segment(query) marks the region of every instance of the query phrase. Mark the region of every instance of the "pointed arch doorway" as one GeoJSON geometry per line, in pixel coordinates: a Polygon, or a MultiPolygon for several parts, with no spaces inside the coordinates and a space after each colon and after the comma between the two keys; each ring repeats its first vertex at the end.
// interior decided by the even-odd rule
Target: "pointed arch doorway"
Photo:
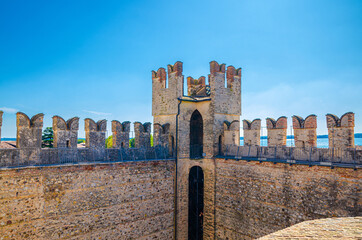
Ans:
{"type": "Polygon", "coordinates": [[[198,166],[195,166],[190,169],[189,178],[189,203],[188,226],[188,240],[203,240],[203,225],[204,203],[204,176],[202,168],[198,166]]]}

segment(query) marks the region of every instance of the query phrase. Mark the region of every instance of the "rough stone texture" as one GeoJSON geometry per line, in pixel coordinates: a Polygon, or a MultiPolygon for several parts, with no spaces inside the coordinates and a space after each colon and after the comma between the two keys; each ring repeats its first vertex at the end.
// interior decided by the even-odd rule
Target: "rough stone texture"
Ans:
{"type": "Polygon", "coordinates": [[[227,83],[225,88],[225,64],[218,64],[215,60],[210,63],[210,70],[209,81],[211,94],[211,98],[213,102],[215,114],[226,114],[237,115],[240,119],[241,111],[241,68],[236,69],[232,66],[228,66],[226,73],[226,79],[227,83]]]}
{"type": "Polygon", "coordinates": [[[220,143],[223,145],[239,145],[240,143],[240,122],[237,120],[231,121],[233,122],[224,121],[224,142],[220,143]]]}
{"type": "MultiPolygon", "coordinates": [[[[183,67],[183,63],[178,61],[173,65],[167,65],[168,71],[166,76],[166,71],[164,68],[160,68],[156,71],[152,71],[152,116],[167,115],[176,115],[178,102],[177,98],[181,97],[183,94],[183,85],[184,77],[182,74],[183,67]],[[166,84],[168,86],[166,89],[166,84]],[[168,81],[168,84],[165,82],[168,81]]],[[[159,122],[161,124],[165,124],[160,122],[159,122]]]]}
{"type": "Polygon", "coordinates": [[[287,118],[283,116],[275,120],[272,118],[267,118],[266,120],[267,126],[268,142],[268,146],[286,146],[287,128],[287,118]]]}
{"type": "Polygon", "coordinates": [[[21,112],[19,112],[15,115],[17,115],[17,143],[16,141],[17,148],[41,148],[42,140],[42,134],[43,120],[44,114],[39,113],[41,114],[34,115],[31,119],[25,114],[21,112]]]}
{"type": "Polygon", "coordinates": [[[260,136],[261,124],[261,120],[259,119],[255,119],[251,122],[248,120],[243,120],[243,125],[244,141],[244,145],[247,146],[260,146],[260,136]]]}
{"type": "Polygon", "coordinates": [[[0,239],[157,239],[173,239],[174,193],[173,187],[174,181],[174,161],[142,161],[111,164],[85,165],[0,170],[0,239]]]}
{"type": "Polygon", "coordinates": [[[128,121],[121,123],[118,121],[114,120],[113,122],[112,120],[112,126],[113,140],[112,145],[113,143],[113,148],[129,148],[129,140],[130,126],[130,122],[128,121]]]}
{"type": "Polygon", "coordinates": [[[252,162],[216,159],[216,239],[253,239],[285,228],[297,223],[307,220],[332,217],[351,217],[361,215],[361,199],[359,195],[362,181],[358,171],[348,168],[309,167],[302,165],[294,165],[252,162]]]}
{"type": "Polygon", "coordinates": [[[143,124],[139,122],[135,122],[134,124],[135,138],[135,147],[138,148],[143,147],[147,148],[151,146],[150,140],[151,132],[151,123],[148,122],[143,124]]]}
{"type": "Polygon", "coordinates": [[[205,81],[205,77],[203,76],[202,76],[198,79],[194,79],[191,77],[187,77],[187,83],[188,95],[191,96],[207,96],[206,89],[205,81]]]}
{"type": "Polygon", "coordinates": [[[317,147],[317,130],[316,132],[317,124],[317,119],[316,115],[310,115],[303,119],[302,117],[298,116],[292,116],[293,122],[294,138],[295,146],[298,147],[317,147]]]}
{"type": "Polygon", "coordinates": [[[154,136],[153,134],[154,140],[153,138],[154,146],[162,145],[160,146],[168,146],[169,142],[169,134],[170,124],[167,124],[169,123],[162,125],[157,123],[155,124],[154,125],[154,136]]]}
{"type": "Polygon", "coordinates": [[[3,111],[0,111],[0,144],[1,142],[1,130],[3,118],[3,111]]]}
{"type": "Polygon", "coordinates": [[[53,145],[56,148],[77,148],[78,133],[79,127],[79,118],[77,117],[72,118],[66,121],[62,118],[58,116],[54,116],[53,119],[53,130],[54,134],[53,145]]]}
{"type": "Polygon", "coordinates": [[[86,119],[85,120],[85,127],[86,143],[86,147],[90,148],[103,149],[105,148],[105,136],[107,128],[107,121],[105,120],[100,120],[96,123],[93,119],[88,118],[86,119]]]}
{"type": "Polygon", "coordinates": [[[353,148],[355,147],[354,140],[354,128],[355,124],[354,119],[354,113],[350,112],[343,114],[340,119],[335,115],[331,114],[327,114],[326,117],[327,125],[328,129],[329,147],[330,148],[353,148]]]}
{"type": "Polygon", "coordinates": [[[307,221],[297,224],[285,229],[276,232],[263,237],[259,238],[259,240],[277,239],[317,239],[315,240],[324,239],[361,239],[362,233],[362,217],[346,217],[344,218],[332,218],[322,219],[307,221]]]}

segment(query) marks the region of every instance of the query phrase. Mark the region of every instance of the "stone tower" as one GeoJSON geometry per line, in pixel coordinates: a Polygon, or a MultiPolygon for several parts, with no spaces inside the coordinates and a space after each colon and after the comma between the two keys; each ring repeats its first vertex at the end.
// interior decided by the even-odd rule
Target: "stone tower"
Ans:
{"type": "Polygon", "coordinates": [[[176,174],[176,221],[175,219],[177,239],[188,239],[188,235],[194,234],[192,228],[189,228],[188,223],[192,222],[196,225],[202,222],[204,227],[202,234],[204,239],[214,239],[215,234],[214,230],[215,174],[215,164],[214,157],[223,152],[222,144],[239,144],[240,134],[241,97],[241,69],[235,69],[232,65],[226,68],[224,64],[219,64],[215,61],[210,62],[209,86],[205,82],[205,77],[195,78],[187,77],[188,96],[183,95],[183,85],[184,77],[182,73],[183,67],[181,62],[176,62],[173,66],[169,64],[167,74],[164,67],[152,72],[153,90],[153,96],[152,111],[155,125],[171,124],[168,132],[171,145],[175,139],[175,149],[177,154],[176,165],[177,169],[176,174]],[[195,207],[190,192],[194,183],[203,187],[202,206],[196,206],[199,212],[193,216],[190,209],[195,207]]]}

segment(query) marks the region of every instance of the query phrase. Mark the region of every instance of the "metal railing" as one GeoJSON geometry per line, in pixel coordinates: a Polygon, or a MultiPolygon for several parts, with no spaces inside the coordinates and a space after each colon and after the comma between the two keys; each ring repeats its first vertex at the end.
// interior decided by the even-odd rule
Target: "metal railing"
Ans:
{"type": "Polygon", "coordinates": [[[34,166],[68,164],[88,163],[111,162],[132,161],[155,160],[160,160],[171,159],[174,157],[169,154],[169,149],[165,147],[157,146],[156,147],[140,148],[101,149],[79,148],[32,148],[10,149],[2,149],[0,152],[0,167],[11,167],[34,166]]]}
{"type": "Polygon", "coordinates": [[[228,159],[237,159],[250,160],[263,161],[284,162],[292,164],[295,163],[312,165],[341,166],[348,166],[361,167],[362,161],[362,151],[355,148],[343,149],[335,148],[331,149],[323,148],[303,148],[279,146],[277,147],[249,146],[226,145],[222,156],[217,156],[228,159]]]}

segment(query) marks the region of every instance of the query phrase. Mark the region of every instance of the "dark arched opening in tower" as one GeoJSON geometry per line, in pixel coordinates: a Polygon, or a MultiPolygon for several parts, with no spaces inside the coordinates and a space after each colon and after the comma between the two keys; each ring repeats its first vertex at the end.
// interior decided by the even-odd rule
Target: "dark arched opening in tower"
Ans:
{"type": "Polygon", "coordinates": [[[202,117],[198,110],[195,110],[192,115],[190,121],[190,158],[202,158],[203,148],[203,122],[202,117]]]}
{"type": "Polygon", "coordinates": [[[195,166],[190,169],[189,178],[189,203],[188,226],[188,240],[199,240],[203,239],[203,223],[204,201],[203,197],[204,189],[204,177],[202,168],[198,166],[195,166]]]}

